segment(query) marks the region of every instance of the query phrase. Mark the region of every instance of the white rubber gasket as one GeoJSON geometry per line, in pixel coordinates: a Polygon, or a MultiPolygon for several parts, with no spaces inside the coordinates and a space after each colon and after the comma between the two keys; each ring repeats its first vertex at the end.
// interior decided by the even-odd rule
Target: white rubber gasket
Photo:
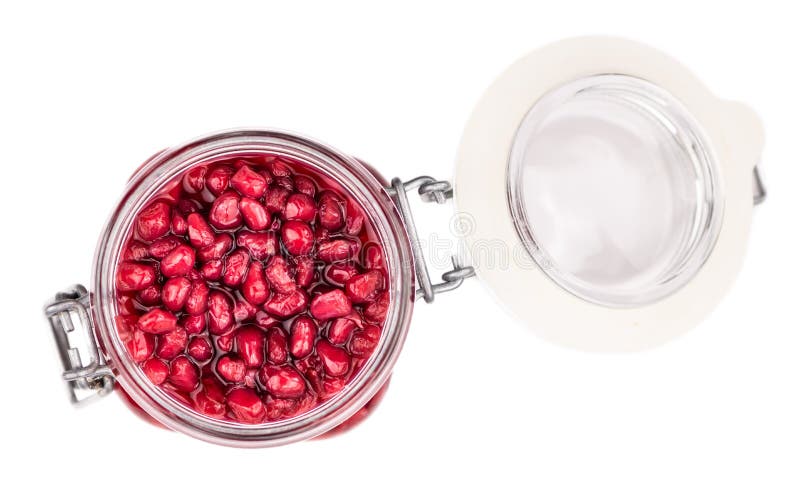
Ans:
{"type": "Polygon", "coordinates": [[[522,320],[543,338],[562,345],[589,351],[635,351],[655,347],[691,329],[710,313],[730,287],[741,265],[747,242],[753,206],[753,171],[763,147],[763,131],[759,119],[748,107],[716,98],[681,64],[659,51],[633,41],[607,37],[581,37],[566,40],[541,48],[516,62],[491,85],[476,107],[466,126],[458,153],[454,180],[456,212],[468,262],[475,267],[479,279],[512,314],[522,320]],[[598,305],[579,298],[561,288],[539,268],[521,243],[509,211],[506,173],[510,151],[520,124],[533,105],[544,95],[559,85],[582,78],[604,74],[619,74],[640,78],[661,87],[683,104],[705,132],[717,160],[724,204],[721,229],[715,245],[705,263],[691,280],[674,294],[648,305],[629,308],[616,308],[598,305]],[[482,258],[481,254],[498,248],[506,250],[491,259],[482,258]]]}

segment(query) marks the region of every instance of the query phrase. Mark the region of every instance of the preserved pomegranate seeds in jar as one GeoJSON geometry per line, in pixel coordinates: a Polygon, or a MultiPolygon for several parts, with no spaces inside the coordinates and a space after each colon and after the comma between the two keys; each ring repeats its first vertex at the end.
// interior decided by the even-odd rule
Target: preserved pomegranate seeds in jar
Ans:
{"type": "Polygon", "coordinates": [[[369,219],[336,181],[289,158],[261,155],[220,160],[191,169],[137,213],[116,270],[117,330],[130,355],[153,384],[205,416],[248,424],[259,424],[296,417],[333,398],[356,375],[378,345],[389,303],[388,280],[379,239],[369,219]]]}

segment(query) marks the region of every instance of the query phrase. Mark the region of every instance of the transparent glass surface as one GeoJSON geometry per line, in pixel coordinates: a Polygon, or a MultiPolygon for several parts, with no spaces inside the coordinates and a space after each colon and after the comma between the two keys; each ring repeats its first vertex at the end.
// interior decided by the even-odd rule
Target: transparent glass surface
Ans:
{"type": "Polygon", "coordinates": [[[624,75],[597,75],[570,82],[543,96],[526,115],[517,133],[509,159],[508,176],[509,205],[520,237],[539,267],[563,288],[582,298],[605,306],[633,307],[651,303],[669,295],[690,281],[706,260],[718,236],[723,205],[715,156],[699,125],[675,97],[647,81],[624,75]]]}

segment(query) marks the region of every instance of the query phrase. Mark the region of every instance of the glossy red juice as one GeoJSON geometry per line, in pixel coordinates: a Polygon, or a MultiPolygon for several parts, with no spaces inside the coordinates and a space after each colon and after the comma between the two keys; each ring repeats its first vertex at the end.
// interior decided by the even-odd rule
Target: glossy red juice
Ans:
{"type": "Polygon", "coordinates": [[[248,424],[266,423],[301,415],[335,396],[361,369],[377,345],[389,303],[386,270],[380,242],[371,223],[341,185],[325,175],[288,158],[263,155],[233,157],[194,168],[157,195],[137,214],[117,268],[116,281],[118,311],[117,330],[130,355],[154,384],[203,415],[248,424]]]}

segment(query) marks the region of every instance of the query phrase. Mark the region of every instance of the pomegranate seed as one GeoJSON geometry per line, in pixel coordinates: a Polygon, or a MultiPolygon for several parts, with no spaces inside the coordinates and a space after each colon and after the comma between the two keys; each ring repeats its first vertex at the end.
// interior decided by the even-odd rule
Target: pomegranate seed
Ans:
{"type": "Polygon", "coordinates": [[[200,272],[203,279],[211,281],[217,281],[222,277],[224,269],[224,264],[222,260],[210,260],[202,266],[200,272]]]}
{"type": "Polygon", "coordinates": [[[319,244],[317,255],[323,262],[332,262],[351,259],[358,250],[358,244],[352,241],[343,239],[338,239],[325,242],[319,244]]]}
{"type": "Polygon", "coordinates": [[[364,308],[364,314],[366,319],[374,323],[381,324],[385,321],[389,305],[389,296],[388,292],[382,292],[373,303],[364,308]]]}
{"type": "Polygon", "coordinates": [[[348,204],[347,211],[347,215],[345,227],[345,232],[346,234],[354,237],[359,235],[363,227],[364,222],[364,218],[362,214],[354,207],[353,208],[349,202],[348,204]]]}
{"type": "Polygon", "coordinates": [[[176,277],[175,278],[171,278],[165,282],[161,292],[161,299],[165,307],[168,309],[176,312],[181,310],[188,299],[192,284],[186,277],[176,277]]]}
{"type": "Polygon", "coordinates": [[[155,347],[155,337],[151,334],[137,329],[132,331],[131,339],[128,341],[126,346],[132,359],[137,362],[141,362],[149,358],[153,354],[155,347]]]}
{"type": "Polygon", "coordinates": [[[233,239],[231,235],[224,232],[223,234],[217,235],[212,243],[208,246],[199,250],[198,253],[198,258],[202,261],[219,260],[230,251],[233,245],[233,239]]]}
{"type": "Polygon", "coordinates": [[[205,248],[210,246],[215,243],[215,234],[213,230],[203,217],[203,216],[198,213],[192,213],[187,216],[188,234],[191,244],[197,248],[205,248]]]}
{"type": "Polygon", "coordinates": [[[242,293],[245,298],[253,304],[261,304],[265,302],[269,295],[269,288],[265,278],[262,264],[257,261],[252,261],[250,265],[242,286],[242,293]]]}
{"type": "Polygon", "coordinates": [[[291,398],[297,398],[303,395],[306,391],[306,385],[304,377],[294,369],[290,367],[276,367],[267,365],[262,368],[260,373],[262,382],[268,392],[278,398],[286,399],[291,398]]]}
{"type": "Polygon", "coordinates": [[[220,196],[228,188],[230,180],[233,174],[233,170],[229,167],[225,166],[217,167],[208,172],[205,179],[205,184],[209,191],[215,196],[220,196]]]}
{"type": "Polygon", "coordinates": [[[148,254],[155,259],[163,259],[178,246],[181,244],[180,238],[171,236],[158,239],[152,242],[148,249],[148,254]]]}
{"type": "Polygon", "coordinates": [[[355,265],[348,263],[334,263],[326,268],[325,273],[325,280],[329,283],[341,287],[353,276],[358,274],[359,272],[355,265]]]}
{"type": "Polygon", "coordinates": [[[283,211],[283,218],[286,220],[298,220],[306,222],[312,222],[316,216],[316,207],[313,198],[303,193],[294,193],[289,196],[283,211]]]}
{"type": "Polygon", "coordinates": [[[273,290],[282,294],[287,294],[293,292],[297,287],[293,279],[290,274],[289,268],[286,261],[282,257],[276,256],[270,260],[265,269],[265,275],[273,290]]]}
{"type": "Polygon", "coordinates": [[[228,333],[217,337],[216,343],[218,349],[224,352],[229,352],[232,350],[234,341],[234,332],[230,332],[228,333]]]}
{"type": "Polygon", "coordinates": [[[296,318],[293,323],[291,329],[289,343],[289,350],[294,358],[302,358],[310,354],[314,347],[314,343],[317,333],[317,327],[315,323],[310,317],[304,315],[296,318]]]}
{"type": "Polygon", "coordinates": [[[265,206],[269,213],[278,213],[283,211],[289,196],[291,192],[283,187],[277,186],[270,186],[267,191],[264,202],[265,206]]]}
{"type": "Polygon", "coordinates": [[[249,255],[245,249],[238,249],[226,257],[223,278],[223,283],[229,286],[237,286],[241,284],[246,273],[250,260],[249,255]]]}
{"type": "Polygon", "coordinates": [[[185,317],[183,324],[184,329],[186,330],[188,334],[198,334],[204,331],[206,326],[206,316],[204,312],[200,314],[191,314],[185,317]]]}
{"type": "Polygon", "coordinates": [[[382,273],[378,270],[372,270],[363,274],[355,275],[346,282],[345,291],[352,302],[357,304],[364,303],[368,303],[373,301],[384,287],[384,278],[382,273]]]}
{"type": "Polygon", "coordinates": [[[316,194],[316,185],[312,179],[306,176],[296,175],[294,178],[295,187],[297,191],[308,196],[309,197],[314,198],[316,194]]]}
{"type": "Polygon", "coordinates": [[[234,322],[232,311],[232,305],[230,300],[227,295],[217,290],[213,290],[208,296],[208,322],[209,332],[216,335],[222,334],[228,331],[234,322]]]}
{"type": "Polygon", "coordinates": [[[354,356],[363,358],[369,356],[374,350],[380,339],[381,329],[373,325],[367,325],[364,330],[354,333],[350,341],[350,351],[354,356]]]}
{"type": "Polygon", "coordinates": [[[168,379],[169,383],[173,385],[178,391],[187,392],[191,392],[197,387],[199,379],[199,373],[197,368],[191,360],[185,356],[179,356],[170,363],[170,373],[168,379]]]}
{"type": "Polygon", "coordinates": [[[305,310],[308,305],[308,294],[304,291],[298,289],[291,293],[287,294],[276,293],[265,303],[263,307],[266,312],[272,315],[283,318],[289,317],[305,310]]]}
{"type": "Polygon", "coordinates": [[[207,375],[202,378],[202,386],[203,390],[208,396],[212,400],[218,403],[225,403],[225,387],[217,377],[213,375],[207,375]]]}
{"type": "Polygon", "coordinates": [[[161,290],[157,285],[153,285],[144,289],[139,293],[137,297],[140,302],[141,303],[146,306],[154,306],[160,303],[161,299],[161,290]]]}
{"type": "Polygon", "coordinates": [[[169,366],[161,360],[154,358],[145,361],[142,365],[142,369],[153,384],[159,385],[165,382],[169,374],[169,366]]]}
{"type": "Polygon", "coordinates": [[[314,246],[314,235],[312,229],[308,224],[298,221],[291,220],[286,222],[282,225],[281,232],[283,243],[287,251],[292,255],[306,255],[310,253],[314,246]]]}
{"type": "Polygon", "coordinates": [[[259,309],[253,305],[249,302],[243,298],[237,298],[235,302],[234,301],[233,315],[236,322],[241,323],[246,320],[254,318],[259,309]]]}
{"type": "Polygon", "coordinates": [[[356,327],[356,323],[351,319],[347,317],[341,317],[332,321],[329,327],[327,336],[330,342],[335,345],[344,345],[349,339],[351,334],[356,327]]]}
{"type": "Polygon", "coordinates": [[[343,316],[351,312],[352,306],[350,299],[345,294],[342,290],[336,289],[320,294],[312,299],[310,309],[311,315],[318,320],[325,320],[338,317],[343,316]]]}
{"type": "Polygon", "coordinates": [[[293,173],[286,163],[279,160],[276,160],[268,164],[268,168],[273,177],[288,177],[293,173]]]}
{"type": "Polygon", "coordinates": [[[247,197],[245,197],[240,200],[239,207],[243,217],[245,225],[252,230],[261,230],[265,229],[269,226],[271,219],[265,207],[257,201],[247,197]]]}
{"type": "Polygon", "coordinates": [[[218,197],[213,203],[208,215],[208,220],[211,225],[221,230],[234,229],[238,227],[242,224],[242,215],[239,206],[240,196],[234,192],[226,192],[218,197]]]}
{"type": "Polygon", "coordinates": [[[166,360],[170,360],[174,358],[179,354],[183,352],[187,345],[188,341],[188,336],[186,330],[180,327],[178,327],[171,331],[159,336],[157,349],[156,350],[156,355],[161,358],[166,360]]]}
{"type": "Polygon", "coordinates": [[[139,318],[138,326],[143,332],[154,334],[160,334],[175,330],[177,323],[177,318],[170,312],[157,308],[155,308],[146,313],[139,318]]]}
{"type": "Polygon", "coordinates": [[[201,391],[195,396],[194,405],[197,411],[204,415],[214,418],[221,419],[225,417],[226,411],[225,404],[212,400],[206,391],[201,391]]]}
{"type": "Polygon", "coordinates": [[[229,382],[235,383],[239,383],[243,381],[245,376],[245,364],[240,358],[230,355],[224,355],[217,360],[216,369],[217,373],[224,379],[229,382]]]}
{"type": "Polygon", "coordinates": [[[150,286],[156,281],[156,272],[154,267],[149,264],[130,262],[123,262],[118,265],[116,275],[116,288],[121,291],[125,292],[138,291],[150,286]]]}
{"type": "Polygon", "coordinates": [[[243,196],[254,198],[260,198],[265,192],[267,185],[265,178],[252,170],[248,166],[244,165],[231,177],[230,182],[231,186],[243,196]]]}
{"type": "Polygon", "coordinates": [[[385,265],[382,250],[380,246],[374,243],[368,243],[363,248],[363,264],[366,269],[379,269],[384,268],[385,265]]]}
{"type": "Polygon", "coordinates": [[[315,269],[314,260],[309,257],[295,257],[295,278],[296,284],[300,287],[308,287],[313,282],[315,275],[315,269]]]}
{"type": "Polygon", "coordinates": [[[253,424],[262,422],[266,414],[266,410],[261,400],[254,390],[247,388],[239,388],[231,391],[228,395],[227,400],[227,404],[233,417],[243,423],[248,423],[253,424]]]}
{"type": "Polygon", "coordinates": [[[350,363],[350,357],[344,349],[334,346],[326,340],[322,339],[317,342],[316,349],[318,355],[322,363],[323,368],[326,374],[333,377],[339,377],[344,375],[349,371],[350,363]]]}
{"type": "Polygon", "coordinates": [[[325,378],[322,383],[320,395],[320,399],[325,400],[331,398],[343,388],[346,383],[346,378],[340,377],[334,377],[332,378],[325,378]]]}
{"type": "Polygon", "coordinates": [[[187,349],[188,355],[200,363],[208,360],[213,356],[213,348],[209,342],[204,337],[194,337],[189,343],[187,349]]]}
{"type": "Polygon", "coordinates": [[[255,316],[255,323],[261,327],[266,329],[272,326],[281,322],[280,320],[276,318],[271,316],[263,311],[258,311],[255,316]]]}
{"type": "Polygon", "coordinates": [[[171,230],[173,234],[182,236],[187,233],[188,229],[188,223],[186,219],[177,213],[172,215],[171,226],[171,230]]]}
{"type": "Polygon", "coordinates": [[[135,261],[139,261],[144,259],[149,256],[149,250],[148,246],[140,242],[136,241],[131,241],[130,245],[124,250],[123,256],[122,260],[135,261]]]}
{"type": "Polygon", "coordinates": [[[264,362],[264,342],[265,344],[264,334],[260,329],[251,325],[241,327],[237,330],[235,338],[236,346],[236,351],[243,360],[245,365],[249,367],[260,367],[264,362]]]}
{"type": "Polygon", "coordinates": [[[276,235],[272,232],[257,233],[244,231],[237,236],[237,245],[246,249],[255,260],[262,261],[278,253],[278,243],[276,235]]]}
{"type": "Polygon", "coordinates": [[[288,359],[288,345],[286,335],[280,327],[271,327],[267,333],[267,358],[270,363],[278,365],[285,363],[288,359]]]}
{"type": "Polygon", "coordinates": [[[199,281],[194,281],[192,285],[189,295],[184,306],[185,311],[189,314],[195,315],[200,314],[206,311],[208,307],[208,303],[209,289],[205,282],[199,281]]]}
{"type": "Polygon", "coordinates": [[[345,222],[341,199],[334,193],[330,191],[322,191],[319,196],[319,204],[318,208],[320,225],[330,231],[336,231],[342,228],[345,222]]]}
{"type": "Polygon", "coordinates": [[[180,245],[170,252],[167,256],[163,258],[160,264],[162,274],[167,277],[175,277],[187,275],[193,268],[195,261],[195,251],[190,247],[186,245],[180,245]]]}
{"type": "Polygon", "coordinates": [[[331,239],[330,233],[328,230],[320,226],[317,226],[315,232],[315,241],[317,244],[326,242],[331,239]]]}
{"type": "Polygon", "coordinates": [[[136,217],[136,228],[137,232],[142,239],[146,241],[152,241],[164,235],[169,232],[171,225],[171,209],[169,205],[164,202],[159,201],[152,204],[142,210],[136,217]]]}
{"type": "Polygon", "coordinates": [[[199,211],[201,209],[201,205],[198,201],[190,199],[182,199],[178,201],[178,210],[181,214],[186,215],[199,211]]]}
{"type": "Polygon", "coordinates": [[[203,166],[188,171],[184,176],[182,180],[182,187],[187,193],[194,194],[201,192],[205,186],[205,179],[207,168],[203,166]]]}

